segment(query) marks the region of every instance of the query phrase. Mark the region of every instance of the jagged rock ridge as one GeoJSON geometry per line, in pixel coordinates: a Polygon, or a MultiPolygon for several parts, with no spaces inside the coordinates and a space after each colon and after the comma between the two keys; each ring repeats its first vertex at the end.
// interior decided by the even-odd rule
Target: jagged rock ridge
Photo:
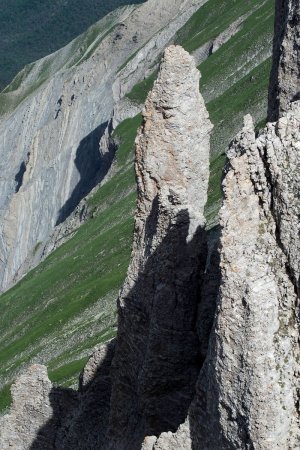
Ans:
{"type": "Polygon", "coordinates": [[[300,103],[295,103],[290,111],[277,123],[269,124],[261,135],[256,139],[251,115],[246,117],[244,129],[234,141],[228,151],[229,161],[223,186],[225,198],[221,211],[221,273],[222,279],[216,319],[211,338],[208,356],[198,381],[196,398],[191,413],[191,422],[198,424],[196,435],[197,448],[260,449],[296,449],[299,444],[299,418],[297,410],[299,382],[299,349],[298,345],[299,329],[297,297],[299,269],[299,221],[295,212],[300,210],[298,186],[299,155],[297,151],[300,140],[300,103]]]}
{"type": "MultiPolygon", "coordinates": [[[[146,102],[144,113],[144,122],[137,139],[136,152],[136,170],[138,182],[138,198],[132,259],[126,280],[119,299],[119,321],[118,348],[113,365],[113,391],[110,406],[110,424],[107,443],[102,448],[140,448],[145,437],[166,431],[175,430],[184,420],[193,395],[195,384],[201,363],[197,333],[197,311],[200,298],[201,279],[206,264],[207,252],[204,228],[204,207],[207,196],[209,169],[209,135],[212,129],[204,103],[199,91],[199,74],[193,58],[180,47],[171,46],[165,52],[157,81],[146,102]],[[132,385],[136,385],[136,395],[132,390],[132,385]],[[123,376],[130,381],[123,383],[123,376]],[[173,384],[175,372],[176,376],[175,388],[173,384]]],[[[63,416],[68,418],[56,430],[58,438],[53,440],[55,448],[64,448],[77,439],[75,423],[79,423],[80,411],[86,408],[86,396],[84,401],[80,400],[74,411],[64,411],[64,407],[51,405],[55,412],[59,408],[63,416]]],[[[42,428],[37,437],[33,448],[39,448],[41,436],[48,435],[42,428]]],[[[4,443],[14,439],[9,430],[4,433],[4,443]]],[[[51,418],[48,425],[45,419],[44,430],[56,428],[51,418]]],[[[161,443],[173,437],[167,435],[161,437],[161,443]]],[[[105,436],[105,425],[101,434],[105,436]]]]}

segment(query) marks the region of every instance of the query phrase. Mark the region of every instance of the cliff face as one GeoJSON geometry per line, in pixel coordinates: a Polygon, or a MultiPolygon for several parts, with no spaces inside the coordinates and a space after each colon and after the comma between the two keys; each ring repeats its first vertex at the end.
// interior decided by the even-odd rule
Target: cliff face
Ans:
{"type": "MultiPolygon", "coordinates": [[[[137,169],[139,197],[132,261],[128,277],[120,297],[118,339],[115,358],[111,410],[111,428],[114,441],[111,448],[140,448],[143,436],[147,436],[143,442],[143,448],[173,448],[220,449],[293,449],[299,447],[299,382],[299,238],[299,176],[300,106],[298,102],[291,103],[290,92],[280,92],[279,97],[287,105],[280,110],[283,117],[276,123],[270,123],[257,139],[251,116],[246,116],[244,128],[231,145],[227,153],[229,160],[223,185],[224,199],[220,217],[221,228],[220,257],[221,280],[215,319],[212,329],[207,355],[203,366],[198,354],[203,336],[203,314],[209,292],[202,273],[198,269],[198,280],[202,285],[197,319],[189,302],[189,319],[198,321],[198,341],[195,347],[185,344],[191,360],[187,359],[176,339],[175,331],[184,321],[181,314],[173,320],[178,308],[177,284],[172,285],[172,275],[165,268],[165,252],[158,251],[159,259],[151,263],[151,247],[156,241],[167,212],[169,218],[177,213],[177,205],[161,208],[164,189],[157,187],[156,178],[162,168],[174,167],[169,157],[160,162],[159,128],[150,100],[155,101],[157,91],[163,101],[165,90],[161,90],[158,82],[146,103],[145,124],[137,144],[137,169]],[[193,365],[200,372],[196,392],[187,397],[180,392],[184,377],[180,378],[182,367],[186,376],[193,365]],[[150,158],[150,170],[145,156],[151,155],[152,139],[156,142],[154,165],[150,158]],[[161,330],[172,329],[172,338],[161,330]],[[158,202],[153,213],[155,197],[158,202]],[[177,393],[182,400],[177,404],[177,393]],[[140,432],[139,441],[133,441],[140,432]],[[169,357],[164,356],[164,346],[169,357]],[[157,225],[151,225],[154,217],[157,225]]],[[[295,72],[298,68],[298,60],[296,56],[292,62],[283,63],[282,72],[295,72]]],[[[179,250],[173,255],[173,247],[166,238],[169,259],[177,264],[179,250]]],[[[190,303],[197,289],[191,282],[188,298],[190,303]]],[[[189,276],[189,265],[183,259],[184,273],[189,276]]],[[[200,180],[202,163],[199,159],[198,166],[200,180]]],[[[176,170],[172,174],[172,180],[177,181],[176,170]]],[[[200,250],[200,242],[195,242],[196,247],[200,250]]]]}
{"type": "Polygon", "coordinates": [[[165,52],[157,81],[147,99],[143,113],[144,121],[136,142],[136,169],[138,188],[138,198],[132,256],[127,278],[119,298],[119,318],[116,356],[113,365],[113,378],[111,408],[111,433],[113,440],[110,448],[140,448],[144,437],[158,434],[164,431],[175,430],[184,421],[193,394],[195,382],[201,362],[196,327],[198,305],[201,300],[200,287],[207,255],[204,230],[204,206],[206,202],[209,170],[209,135],[212,128],[203,100],[199,93],[199,75],[193,59],[180,47],[169,47],[165,52]]]}
{"type": "Polygon", "coordinates": [[[102,448],[106,450],[210,450],[231,449],[292,450],[299,447],[299,217],[300,211],[299,188],[300,102],[291,102],[277,122],[269,123],[257,137],[251,116],[246,116],[243,129],[231,144],[227,152],[228,161],[223,184],[224,198],[220,216],[221,234],[219,254],[208,250],[203,210],[207,197],[211,124],[202,98],[198,90],[199,75],[193,59],[180,46],[170,46],[165,52],[157,80],[146,101],[142,124],[136,142],[136,170],[138,193],[132,256],[127,277],[118,299],[119,320],[116,347],[102,348],[91,358],[82,376],[79,393],[52,390],[43,368],[34,369],[30,377],[20,378],[13,391],[20,394],[20,403],[15,396],[11,414],[4,419],[1,431],[6,446],[23,441],[21,435],[27,428],[24,411],[30,411],[29,417],[38,417],[35,425],[28,427],[30,437],[23,448],[42,449],[43,439],[49,430],[49,448],[102,448]],[[26,396],[27,382],[33,397],[37,391],[37,405],[26,396]],[[40,370],[42,388],[35,380],[40,370]],[[217,296],[217,308],[214,316],[214,303],[217,296]]]}
{"type": "MultiPolygon", "coordinates": [[[[133,167],[134,139],[140,123],[142,104],[157,75],[156,70],[163,50],[171,39],[192,52],[203,73],[202,92],[215,125],[211,135],[211,161],[209,199],[206,211],[209,227],[218,222],[217,213],[221,200],[220,180],[224,158],[222,152],[240,128],[244,114],[250,110],[257,123],[266,116],[266,82],[269,75],[269,58],[271,51],[273,10],[272,0],[234,3],[232,10],[225,1],[216,9],[214,0],[176,3],[153,1],[139,7],[116,11],[60,51],[24,69],[0,97],[0,123],[8,124],[14,118],[12,135],[3,128],[6,135],[7,164],[2,173],[3,188],[18,190],[12,201],[14,211],[5,227],[4,245],[9,236],[12,246],[9,266],[16,270],[12,283],[22,280],[0,296],[1,313],[0,318],[0,410],[9,405],[8,393],[10,383],[32,363],[47,364],[50,378],[75,388],[81,368],[96,343],[110,338],[115,332],[116,297],[126,275],[130,257],[136,186],[133,167]],[[36,159],[23,153],[24,135],[28,144],[35,132],[34,122],[41,120],[37,125],[43,127],[41,116],[45,113],[54,124],[50,140],[36,140],[36,159]],[[65,201],[63,218],[94,183],[101,179],[114,154],[114,161],[107,175],[79,204],[68,218],[53,228],[51,223],[57,223],[59,201],[65,201]],[[86,133],[98,127],[99,114],[117,101],[100,142],[100,153],[97,132],[85,140],[86,133]],[[103,64],[120,64],[115,74],[111,93],[109,79],[106,85],[102,85],[103,64]],[[70,191],[64,195],[59,185],[70,175],[70,191]],[[64,98],[60,100],[60,88],[56,93],[57,81],[62,78],[66,89],[64,98]],[[65,148],[69,142],[76,147],[75,163],[65,148]],[[14,132],[22,136],[13,149],[9,144],[15,140],[14,132]],[[22,113],[25,105],[31,110],[25,121],[22,113]],[[59,126],[72,130],[62,137],[59,126]],[[47,189],[43,189],[43,180],[51,180],[47,189]],[[77,156],[78,136],[83,142],[77,156]],[[68,102],[74,93],[73,105],[68,110],[68,102]],[[56,161],[55,155],[62,153],[67,156],[56,161]],[[73,75],[81,75],[74,86],[73,75]],[[50,236],[42,240],[46,227],[50,236]],[[142,40],[147,34],[152,36],[146,43],[142,40]],[[157,23],[167,23],[157,31],[157,23]],[[119,62],[114,59],[114,51],[120,58],[119,62]],[[48,160],[49,148],[54,159],[48,160]],[[54,109],[45,106],[53,101],[54,109]],[[129,94],[119,100],[133,86],[129,94]],[[238,46],[242,52],[235,53],[238,46]],[[39,98],[46,88],[46,94],[39,98]]],[[[205,332],[199,326],[199,332],[206,335],[212,319],[205,321],[205,332]]],[[[3,211],[10,202],[10,194],[1,189],[1,194],[8,202],[3,211]]],[[[215,286],[213,271],[205,275],[215,286]]],[[[205,354],[207,338],[200,353],[205,354]]],[[[211,317],[213,309],[205,307],[211,317]]]]}
{"type": "Polygon", "coordinates": [[[21,80],[14,83],[1,94],[1,108],[3,112],[0,122],[1,189],[0,202],[0,290],[5,290],[31,268],[33,262],[37,263],[55,227],[65,221],[77,205],[103,178],[109,169],[114,153],[99,149],[99,142],[112,116],[114,106],[145,74],[174,34],[204,1],[188,1],[168,0],[162,9],[156,0],[151,0],[142,5],[125,7],[109,15],[98,24],[98,37],[88,45],[83,39],[82,45],[75,40],[65,48],[27,68],[28,72],[21,80]]]}
{"type": "Polygon", "coordinates": [[[229,160],[223,185],[225,198],[221,211],[221,285],[215,322],[211,338],[208,356],[198,381],[196,399],[192,412],[193,427],[198,424],[196,435],[199,448],[245,449],[249,448],[268,449],[276,448],[293,449],[299,445],[299,418],[297,410],[299,362],[299,316],[297,295],[299,279],[299,263],[298,259],[299,249],[298,231],[299,223],[294,211],[299,211],[298,179],[299,159],[298,149],[299,144],[300,104],[295,102],[290,111],[277,123],[268,124],[262,134],[256,139],[251,116],[246,116],[244,129],[234,141],[228,151],[229,160]]]}
{"type": "Polygon", "coordinates": [[[300,51],[300,37],[299,33],[300,15],[300,4],[299,0],[276,0],[276,8],[275,27],[273,47],[273,65],[270,82],[268,120],[273,121],[278,120],[289,108],[290,102],[300,99],[300,69],[299,65],[300,51]]]}

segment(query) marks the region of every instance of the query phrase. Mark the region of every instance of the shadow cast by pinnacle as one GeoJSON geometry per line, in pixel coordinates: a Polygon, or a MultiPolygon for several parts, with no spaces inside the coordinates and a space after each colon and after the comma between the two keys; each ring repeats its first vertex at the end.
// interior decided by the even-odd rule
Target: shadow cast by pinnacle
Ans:
{"type": "Polygon", "coordinates": [[[145,249],[147,254],[145,264],[129,293],[122,300],[124,306],[119,306],[119,325],[116,346],[111,342],[106,357],[98,366],[95,374],[84,387],[81,381],[79,392],[55,387],[51,393],[52,417],[45,426],[41,428],[30,450],[60,449],[95,450],[140,450],[146,436],[158,436],[164,432],[175,432],[186,419],[194,396],[196,383],[205,358],[214,314],[216,289],[218,274],[206,271],[207,255],[207,233],[199,226],[192,239],[188,240],[190,221],[188,211],[184,209],[178,212],[176,218],[170,222],[164,237],[155,249],[151,251],[153,238],[157,233],[158,204],[155,198],[150,216],[146,223],[146,234],[149,238],[145,249]],[[203,284],[207,279],[217,277],[206,298],[203,284]],[[204,329],[199,334],[199,327],[204,329]]]}
{"type": "Polygon", "coordinates": [[[56,222],[56,226],[65,221],[84,197],[97,185],[101,182],[107,173],[110,167],[114,157],[116,148],[113,144],[108,151],[102,156],[99,149],[99,142],[104,132],[108,125],[111,126],[107,121],[95,129],[81,141],[76,153],[75,164],[80,175],[80,179],[66,203],[62,207],[59,212],[58,217],[56,222]]]}

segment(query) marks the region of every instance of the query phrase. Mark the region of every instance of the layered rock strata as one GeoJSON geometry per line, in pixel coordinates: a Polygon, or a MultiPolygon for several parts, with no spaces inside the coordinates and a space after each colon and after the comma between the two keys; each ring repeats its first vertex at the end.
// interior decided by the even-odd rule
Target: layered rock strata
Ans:
{"type": "Polygon", "coordinates": [[[221,241],[221,285],[216,318],[211,338],[208,355],[198,381],[196,397],[190,414],[191,432],[197,449],[259,449],[263,450],[299,448],[299,417],[297,409],[299,390],[299,298],[297,294],[299,287],[299,217],[300,207],[299,190],[300,102],[293,104],[285,116],[276,123],[270,123],[260,136],[256,139],[251,116],[246,116],[244,128],[234,141],[228,151],[229,160],[223,185],[225,198],[221,211],[222,236],[221,241]]]}
{"type": "Polygon", "coordinates": [[[195,383],[201,363],[198,338],[196,331],[197,310],[200,300],[200,285],[205,266],[207,253],[204,232],[204,206],[206,202],[209,170],[209,137],[212,127],[202,98],[199,92],[199,74],[192,57],[179,46],[171,46],[165,51],[157,81],[147,99],[143,113],[144,121],[136,140],[136,169],[138,188],[138,199],[135,223],[132,257],[127,277],[119,298],[119,318],[116,354],[113,364],[113,378],[110,427],[111,442],[110,449],[140,448],[145,436],[157,435],[165,431],[175,431],[184,421],[193,395],[195,383]]]}
{"type": "Polygon", "coordinates": [[[273,48],[273,65],[270,82],[269,103],[268,120],[273,121],[278,120],[289,108],[289,103],[300,99],[300,67],[299,63],[300,57],[300,35],[299,31],[300,23],[300,4],[299,0],[276,0],[276,7],[275,28],[273,48]]]}

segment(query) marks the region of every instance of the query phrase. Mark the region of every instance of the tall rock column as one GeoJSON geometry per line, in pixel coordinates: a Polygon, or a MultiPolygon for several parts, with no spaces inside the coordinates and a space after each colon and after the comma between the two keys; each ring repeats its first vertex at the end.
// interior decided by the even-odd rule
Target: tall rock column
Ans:
{"type": "Polygon", "coordinates": [[[273,64],[270,82],[268,120],[273,121],[277,120],[287,111],[290,102],[300,99],[300,5],[300,0],[276,0],[275,29],[273,48],[273,64]]]}
{"type": "Polygon", "coordinates": [[[260,136],[256,139],[251,116],[246,116],[244,128],[229,148],[228,155],[229,161],[223,186],[225,199],[221,210],[221,271],[222,279],[217,309],[217,315],[210,343],[209,353],[198,381],[196,399],[191,410],[191,433],[196,449],[289,450],[299,448],[299,413],[297,409],[299,401],[299,300],[299,226],[300,204],[299,189],[300,149],[300,102],[294,102],[287,114],[276,123],[269,124],[260,136]]]}
{"type": "Polygon", "coordinates": [[[138,190],[132,257],[126,280],[119,297],[119,321],[116,354],[113,364],[114,370],[111,405],[111,449],[140,449],[145,436],[158,435],[165,431],[175,431],[185,419],[193,395],[195,382],[202,362],[199,353],[199,344],[196,331],[197,310],[200,300],[200,285],[206,259],[206,247],[203,210],[206,202],[209,172],[209,140],[212,127],[202,98],[199,92],[199,74],[192,57],[179,46],[170,46],[165,52],[157,80],[145,103],[144,120],[136,141],[136,170],[138,190]]]}

